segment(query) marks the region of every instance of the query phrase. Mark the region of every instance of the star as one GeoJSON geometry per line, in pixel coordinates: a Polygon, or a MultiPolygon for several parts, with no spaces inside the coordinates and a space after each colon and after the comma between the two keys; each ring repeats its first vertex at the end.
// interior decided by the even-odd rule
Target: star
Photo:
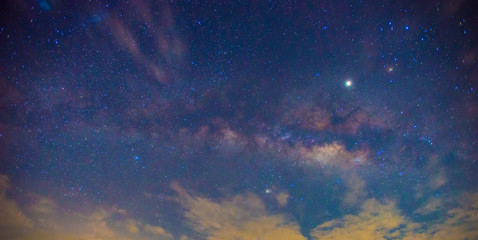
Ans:
{"type": "Polygon", "coordinates": [[[222,6],[182,1],[81,1],[71,4],[48,0],[25,1],[20,8],[15,0],[1,3],[0,47],[0,113],[0,239],[23,239],[33,236],[73,239],[103,239],[106,232],[111,239],[193,239],[198,238],[233,239],[261,234],[262,238],[307,239],[348,239],[361,235],[384,239],[391,236],[454,239],[478,239],[476,209],[478,202],[478,166],[476,162],[477,108],[474,45],[477,1],[461,1],[449,12],[440,4],[417,4],[411,0],[402,0],[398,10],[394,1],[347,5],[345,11],[353,14],[341,14],[342,3],[335,1],[303,1],[299,4],[287,1],[230,1],[222,6]],[[460,213],[459,224],[456,219],[449,211],[460,213]],[[384,227],[383,220],[395,223],[384,227]]]}

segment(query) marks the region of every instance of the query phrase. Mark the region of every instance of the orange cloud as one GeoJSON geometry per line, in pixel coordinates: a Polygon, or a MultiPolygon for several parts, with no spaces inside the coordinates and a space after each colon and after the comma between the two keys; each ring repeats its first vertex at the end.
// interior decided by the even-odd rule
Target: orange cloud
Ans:
{"type": "Polygon", "coordinates": [[[402,239],[425,239],[425,235],[415,232],[421,226],[404,218],[396,208],[394,203],[390,202],[383,204],[374,199],[370,199],[363,204],[362,209],[359,215],[346,215],[340,220],[334,220],[326,222],[318,226],[313,230],[312,235],[315,239],[327,240],[338,239],[393,239],[397,238],[402,239]]]}
{"type": "Polygon", "coordinates": [[[242,239],[246,240],[250,239],[277,240],[285,239],[290,240],[305,240],[306,238],[300,234],[299,228],[297,224],[286,220],[285,216],[279,215],[267,215],[264,204],[257,196],[251,194],[239,195],[232,198],[218,202],[214,202],[204,198],[192,196],[176,183],[172,183],[172,188],[178,193],[177,200],[186,209],[185,216],[190,221],[193,228],[198,232],[204,235],[207,239],[214,240],[242,239]]]}
{"type": "MultiPolygon", "coordinates": [[[[318,226],[311,232],[314,239],[326,240],[339,239],[427,239],[431,240],[462,239],[478,239],[478,197],[478,193],[465,193],[460,198],[459,204],[454,208],[447,211],[444,220],[440,220],[430,223],[425,226],[414,222],[402,215],[393,202],[388,202],[383,204],[374,199],[367,200],[362,207],[362,211],[357,215],[346,215],[342,219],[329,221],[318,226]]],[[[429,205],[416,211],[416,213],[423,214],[428,214],[440,209],[437,205],[441,205],[441,201],[431,201],[429,205]]]]}
{"type": "Polygon", "coordinates": [[[0,175],[0,239],[37,240],[105,240],[148,239],[173,239],[173,236],[160,227],[146,224],[130,218],[125,220],[111,218],[113,214],[118,214],[126,217],[126,211],[114,208],[110,210],[99,209],[89,214],[78,212],[73,213],[64,211],[53,200],[43,197],[30,195],[32,203],[22,209],[17,203],[6,196],[6,192],[10,189],[10,182],[8,177],[4,175],[0,175]]]}
{"type": "MultiPolygon", "coordinates": [[[[54,240],[88,240],[165,239],[174,239],[174,236],[162,227],[146,224],[129,216],[125,210],[114,208],[108,210],[99,209],[87,214],[80,212],[66,212],[53,200],[39,196],[30,196],[32,204],[23,207],[7,196],[7,191],[11,188],[8,176],[0,175],[0,239],[39,240],[47,239],[54,240]]],[[[311,232],[312,239],[322,240],[337,239],[478,239],[478,193],[465,193],[458,197],[458,201],[433,201],[414,213],[424,215],[443,210],[447,202],[456,206],[446,211],[443,217],[422,226],[403,215],[392,201],[381,203],[374,199],[370,199],[364,202],[358,215],[346,215],[341,218],[322,223],[311,232]]],[[[254,239],[272,239],[305,240],[306,238],[300,233],[298,224],[285,215],[268,213],[263,201],[254,194],[244,194],[216,201],[197,196],[193,196],[176,183],[170,185],[177,194],[173,199],[182,205],[185,210],[184,214],[193,229],[205,239],[218,240],[239,239],[243,240],[254,239]]],[[[287,193],[277,194],[277,200],[285,205],[288,198],[287,193]]],[[[180,235],[179,239],[191,239],[185,235],[180,235]]]]}
{"type": "Polygon", "coordinates": [[[276,199],[279,205],[279,206],[283,207],[287,205],[289,198],[289,194],[285,192],[280,192],[282,193],[277,194],[276,199]]]}
{"type": "Polygon", "coordinates": [[[459,202],[458,206],[447,211],[446,216],[447,216],[446,221],[432,225],[428,230],[428,232],[431,237],[430,239],[444,240],[449,239],[478,239],[478,192],[472,194],[468,193],[464,194],[459,198],[459,202]]]}
{"type": "Polygon", "coordinates": [[[13,200],[7,199],[6,194],[7,191],[10,187],[10,181],[8,177],[4,175],[0,175],[0,239],[14,239],[17,233],[19,234],[23,232],[28,231],[33,228],[33,224],[31,220],[24,214],[18,205],[13,200]]]}

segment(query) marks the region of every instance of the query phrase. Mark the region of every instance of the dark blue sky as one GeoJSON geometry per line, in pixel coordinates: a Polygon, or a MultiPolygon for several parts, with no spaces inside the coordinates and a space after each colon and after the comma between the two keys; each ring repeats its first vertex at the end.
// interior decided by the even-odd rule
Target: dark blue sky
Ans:
{"type": "Polygon", "coordinates": [[[0,239],[401,239],[478,239],[478,153],[477,149],[478,83],[478,5],[473,1],[248,1],[51,1],[3,1],[0,6],[0,210],[0,239]]]}

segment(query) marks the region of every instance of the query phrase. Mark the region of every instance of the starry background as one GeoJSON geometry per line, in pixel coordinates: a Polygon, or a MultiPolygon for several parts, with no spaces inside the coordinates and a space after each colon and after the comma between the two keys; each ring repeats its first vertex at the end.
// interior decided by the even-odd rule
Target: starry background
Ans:
{"type": "Polygon", "coordinates": [[[478,88],[478,5],[476,1],[216,1],[6,1],[0,3],[0,228],[0,239],[405,239],[478,239],[478,149],[477,144],[478,88]]]}

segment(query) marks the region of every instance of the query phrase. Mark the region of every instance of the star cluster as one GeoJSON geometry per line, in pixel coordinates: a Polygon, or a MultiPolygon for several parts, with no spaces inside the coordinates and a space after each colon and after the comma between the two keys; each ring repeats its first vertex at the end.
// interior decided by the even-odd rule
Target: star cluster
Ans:
{"type": "Polygon", "coordinates": [[[478,86],[477,43],[478,7],[475,1],[217,1],[17,1],[1,2],[0,15],[0,239],[378,239],[478,239],[478,153],[477,149],[478,86]]]}

